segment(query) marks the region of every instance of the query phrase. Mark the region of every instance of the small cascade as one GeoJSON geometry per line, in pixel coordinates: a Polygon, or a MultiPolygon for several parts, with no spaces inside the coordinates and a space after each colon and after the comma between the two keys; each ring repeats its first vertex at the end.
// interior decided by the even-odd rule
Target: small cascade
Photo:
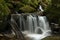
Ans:
{"type": "Polygon", "coordinates": [[[47,22],[46,16],[38,16],[39,21],[39,25],[40,29],[44,32],[46,32],[49,31],[47,32],[51,31],[49,25],[48,20],[47,22]]]}
{"type": "Polygon", "coordinates": [[[27,26],[30,33],[34,32],[33,31],[33,18],[30,14],[28,17],[27,15],[27,20],[28,26],[27,26]]]}
{"type": "Polygon", "coordinates": [[[41,5],[39,5],[39,9],[42,13],[44,11],[41,5]]]}
{"type": "Polygon", "coordinates": [[[34,18],[32,15],[28,15],[30,16],[27,16],[27,20],[28,26],[27,26],[30,33],[35,33],[35,29],[37,26],[37,19],[34,15],[34,18]]]}

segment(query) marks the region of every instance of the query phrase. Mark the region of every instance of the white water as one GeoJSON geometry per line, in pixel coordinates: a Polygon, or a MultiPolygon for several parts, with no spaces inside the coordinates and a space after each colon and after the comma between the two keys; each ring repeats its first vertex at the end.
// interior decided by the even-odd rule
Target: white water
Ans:
{"type": "Polygon", "coordinates": [[[21,28],[23,35],[24,33],[26,38],[27,36],[29,39],[30,40],[40,40],[46,37],[51,35],[50,32],[51,32],[48,21],[47,20],[46,16],[37,16],[35,15],[31,16],[33,15],[28,15],[26,21],[22,15],[19,16],[20,30],[21,28]],[[23,24],[23,25],[22,26],[22,24],[23,24]]]}
{"type": "Polygon", "coordinates": [[[38,16],[38,20],[37,20],[37,17],[36,16],[33,17],[32,15],[27,16],[27,26],[24,29],[26,29],[23,33],[26,35],[26,37],[29,37],[30,38],[30,40],[40,40],[48,36],[50,36],[50,32],[52,31],[50,29],[49,24],[45,16],[38,16]],[[39,21],[37,22],[37,21],[39,21]],[[38,24],[39,24],[39,25],[38,24]],[[26,28],[27,28],[27,29],[26,28]],[[39,34],[40,33],[40,34],[39,34]]]}
{"type": "Polygon", "coordinates": [[[39,10],[41,10],[43,12],[44,11],[41,5],[39,5],[39,10]]]}

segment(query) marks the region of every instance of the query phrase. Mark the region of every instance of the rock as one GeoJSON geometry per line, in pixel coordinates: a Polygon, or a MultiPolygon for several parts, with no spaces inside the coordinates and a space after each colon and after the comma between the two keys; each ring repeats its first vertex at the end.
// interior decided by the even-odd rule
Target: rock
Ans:
{"type": "Polygon", "coordinates": [[[0,34],[0,37],[4,37],[4,36],[9,38],[13,38],[15,35],[15,34],[12,30],[12,33],[6,33],[0,34]]]}

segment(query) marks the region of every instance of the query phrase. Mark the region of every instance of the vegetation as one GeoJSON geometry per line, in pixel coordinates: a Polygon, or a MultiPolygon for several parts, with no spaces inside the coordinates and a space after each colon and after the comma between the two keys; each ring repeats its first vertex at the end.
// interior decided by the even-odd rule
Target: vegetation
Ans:
{"type": "Polygon", "coordinates": [[[0,0],[0,31],[4,29],[6,24],[5,25],[5,21],[7,21],[6,17],[9,15],[10,11],[4,0],[0,0]]]}
{"type": "Polygon", "coordinates": [[[10,0],[9,2],[8,0],[6,1],[8,5],[9,6],[13,8],[15,8],[13,9],[21,13],[23,12],[24,13],[37,12],[38,10],[39,5],[42,5],[45,10],[47,7],[47,5],[49,5],[51,1],[52,0],[16,0],[18,1],[14,0],[16,1],[10,0]],[[26,11],[26,9],[27,9],[27,10],[26,11]]]}
{"type": "Polygon", "coordinates": [[[51,5],[48,6],[45,12],[45,14],[48,18],[50,22],[54,22],[55,23],[60,24],[60,15],[59,17],[60,13],[60,0],[51,0],[51,5]]]}

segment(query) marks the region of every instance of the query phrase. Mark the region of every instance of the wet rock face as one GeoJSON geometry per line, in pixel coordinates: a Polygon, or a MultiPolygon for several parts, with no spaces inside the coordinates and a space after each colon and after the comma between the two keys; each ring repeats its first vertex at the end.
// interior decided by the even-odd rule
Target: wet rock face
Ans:
{"type": "Polygon", "coordinates": [[[42,34],[43,33],[40,28],[39,30],[38,28],[37,32],[38,34],[42,34]]]}
{"type": "Polygon", "coordinates": [[[51,29],[53,34],[60,34],[60,28],[59,24],[53,23],[51,23],[51,29]]]}

